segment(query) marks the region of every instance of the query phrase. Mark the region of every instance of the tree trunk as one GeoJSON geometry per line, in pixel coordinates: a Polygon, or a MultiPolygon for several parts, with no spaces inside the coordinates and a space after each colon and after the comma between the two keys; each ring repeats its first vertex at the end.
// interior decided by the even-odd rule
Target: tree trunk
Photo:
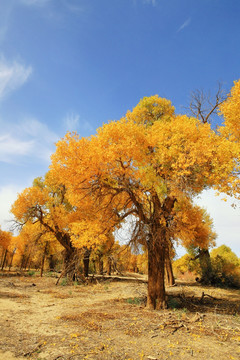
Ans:
{"type": "Polygon", "coordinates": [[[84,277],[87,278],[89,274],[89,263],[91,251],[90,249],[85,248],[84,251],[83,263],[84,267],[84,277]]]}
{"type": "Polygon", "coordinates": [[[12,266],[14,254],[15,254],[15,249],[14,249],[11,255],[10,264],[9,262],[9,267],[8,271],[10,271],[12,266]]]}
{"type": "Polygon", "coordinates": [[[25,253],[23,253],[21,259],[20,270],[23,270],[23,268],[25,261],[25,253]]]}
{"type": "Polygon", "coordinates": [[[149,236],[148,247],[148,286],[147,307],[151,309],[164,309],[167,307],[166,303],[166,299],[164,279],[165,261],[166,245],[166,241],[165,232],[157,226],[157,231],[154,231],[154,236],[149,236]]]}
{"type": "Polygon", "coordinates": [[[31,269],[32,264],[32,260],[31,258],[28,264],[28,271],[32,270],[31,269]]]}
{"type": "Polygon", "coordinates": [[[3,258],[1,270],[3,270],[3,269],[5,265],[7,254],[8,250],[6,249],[4,254],[4,258],[3,258]]]}
{"type": "Polygon", "coordinates": [[[26,270],[28,265],[29,265],[29,269],[30,271],[31,257],[31,251],[28,256],[24,265],[24,270],[26,270]]]}
{"type": "Polygon", "coordinates": [[[46,242],[44,249],[42,260],[41,264],[40,277],[44,276],[43,275],[44,267],[45,260],[47,253],[48,246],[48,242],[46,242]]]}
{"type": "Polygon", "coordinates": [[[0,266],[2,266],[3,258],[4,258],[5,250],[3,247],[1,247],[2,249],[1,255],[0,266]]]}
{"type": "Polygon", "coordinates": [[[102,256],[99,256],[98,259],[98,273],[101,275],[103,275],[103,261],[102,256]]]}
{"type": "Polygon", "coordinates": [[[75,277],[76,259],[76,249],[72,247],[71,248],[65,249],[63,253],[64,259],[63,266],[63,270],[64,276],[66,276],[70,278],[72,281],[75,277]]]}
{"type": "Polygon", "coordinates": [[[94,259],[91,260],[92,266],[92,273],[95,274],[96,274],[96,260],[94,259]]]}
{"type": "Polygon", "coordinates": [[[169,247],[168,247],[166,251],[165,263],[166,277],[167,283],[169,286],[173,286],[175,283],[175,281],[172,268],[172,264],[170,256],[169,247]]]}
{"type": "Polygon", "coordinates": [[[210,255],[208,249],[199,249],[199,259],[201,270],[201,282],[203,282],[205,284],[211,284],[213,276],[213,272],[212,267],[210,255]]]}
{"type": "Polygon", "coordinates": [[[111,275],[112,265],[112,260],[109,256],[107,262],[107,275],[111,275]]]}
{"type": "Polygon", "coordinates": [[[48,259],[49,263],[49,269],[50,271],[54,271],[55,269],[55,262],[52,254],[48,256],[50,257],[48,259]]]}

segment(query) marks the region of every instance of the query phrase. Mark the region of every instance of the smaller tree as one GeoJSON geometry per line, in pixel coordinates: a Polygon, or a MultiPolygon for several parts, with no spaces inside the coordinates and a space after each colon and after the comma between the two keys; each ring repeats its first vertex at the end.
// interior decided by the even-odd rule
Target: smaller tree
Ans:
{"type": "Polygon", "coordinates": [[[1,264],[1,266],[0,264],[2,271],[5,266],[7,258],[8,252],[8,248],[10,244],[12,239],[12,235],[11,232],[4,231],[0,229],[0,245],[2,249],[1,264]]]}
{"type": "Polygon", "coordinates": [[[225,245],[221,245],[221,246],[212,250],[210,254],[212,263],[213,270],[215,277],[215,283],[221,285],[233,287],[238,287],[240,284],[240,260],[234,252],[229,247],[225,245]]]}
{"type": "Polygon", "coordinates": [[[199,265],[200,264],[196,261],[192,261],[192,257],[191,255],[187,253],[180,258],[175,260],[173,263],[173,270],[176,277],[180,277],[188,273],[194,274],[194,276],[198,275],[200,270],[199,265]]]}

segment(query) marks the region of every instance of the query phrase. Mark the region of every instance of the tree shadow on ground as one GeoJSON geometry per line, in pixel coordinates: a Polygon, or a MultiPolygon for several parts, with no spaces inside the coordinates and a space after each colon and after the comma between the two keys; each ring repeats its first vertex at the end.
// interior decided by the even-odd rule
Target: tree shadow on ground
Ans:
{"type": "Polygon", "coordinates": [[[186,292],[185,291],[178,293],[168,295],[168,304],[169,308],[176,309],[185,309],[190,312],[207,312],[211,313],[229,315],[233,315],[240,314],[240,301],[236,296],[230,295],[226,298],[217,298],[207,294],[203,291],[201,296],[196,295],[191,292],[186,292]]]}

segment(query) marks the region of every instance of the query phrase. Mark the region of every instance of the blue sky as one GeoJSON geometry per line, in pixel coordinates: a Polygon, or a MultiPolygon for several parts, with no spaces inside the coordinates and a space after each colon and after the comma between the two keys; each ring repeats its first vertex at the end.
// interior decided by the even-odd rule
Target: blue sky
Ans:
{"type": "MultiPolygon", "coordinates": [[[[10,205],[16,197],[16,193],[31,185],[33,178],[44,175],[50,162],[50,155],[54,150],[54,143],[69,130],[76,130],[82,137],[94,134],[97,128],[109,120],[118,119],[135,106],[142,97],[156,94],[171,99],[178,112],[184,112],[184,106],[188,105],[191,91],[198,89],[215,90],[219,80],[228,92],[234,81],[239,79],[240,61],[240,2],[233,0],[53,0],[0,0],[0,7],[0,207],[0,223],[3,229],[7,229],[8,225],[6,221],[10,216],[8,212],[10,205]]],[[[239,238],[240,230],[240,209],[234,211],[228,203],[219,202],[210,192],[202,200],[215,220],[216,230],[219,234],[218,244],[227,243],[240,256],[239,238]]]]}

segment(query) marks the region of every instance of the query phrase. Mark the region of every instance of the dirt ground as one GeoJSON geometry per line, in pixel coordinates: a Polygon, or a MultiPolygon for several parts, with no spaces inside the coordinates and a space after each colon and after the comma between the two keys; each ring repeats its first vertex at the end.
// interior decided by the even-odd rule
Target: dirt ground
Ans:
{"type": "Polygon", "coordinates": [[[56,287],[56,277],[46,276],[42,278],[35,276],[10,276],[6,274],[0,275],[0,360],[24,359],[71,360],[89,359],[120,360],[155,360],[179,359],[236,360],[240,358],[240,290],[226,290],[209,287],[204,288],[197,284],[190,284],[178,283],[176,287],[167,288],[170,309],[162,311],[149,311],[145,306],[147,284],[137,281],[114,281],[109,279],[89,285],[65,285],[64,280],[56,287]]]}

